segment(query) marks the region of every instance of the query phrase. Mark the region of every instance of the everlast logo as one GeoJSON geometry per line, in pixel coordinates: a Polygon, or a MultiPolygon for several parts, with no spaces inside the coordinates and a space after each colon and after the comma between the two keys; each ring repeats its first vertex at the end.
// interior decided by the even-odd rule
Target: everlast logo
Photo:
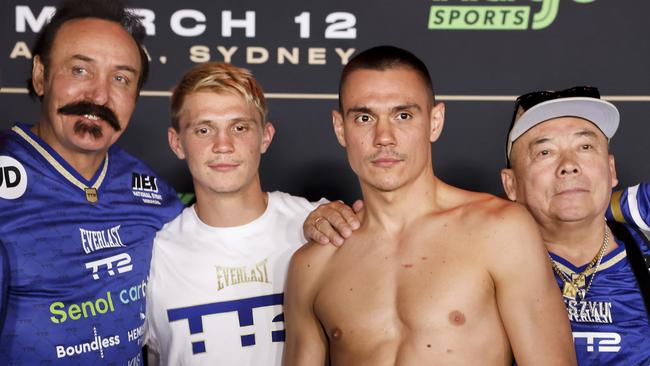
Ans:
{"type": "Polygon", "coordinates": [[[255,282],[266,283],[270,283],[267,266],[268,259],[264,259],[264,260],[253,265],[237,267],[228,267],[216,266],[217,280],[217,291],[221,290],[224,288],[242,283],[255,282]]]}
{"type": "Polygon", "coordinates": [[[12,157],[6,156],[0,156],[0,198],[9,199],[17,199],[23,195],[27,186],[27,175],[25,170],[21,163],[12,157]]]}

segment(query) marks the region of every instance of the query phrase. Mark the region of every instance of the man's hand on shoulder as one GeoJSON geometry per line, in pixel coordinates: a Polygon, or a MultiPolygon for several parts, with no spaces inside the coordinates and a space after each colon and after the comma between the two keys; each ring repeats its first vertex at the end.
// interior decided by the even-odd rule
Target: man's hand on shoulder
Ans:
{"type": "Polygon", "coordinates": [[[323,245],[330,244],[337,246],[341,246],[344,242],[352,233],[352,232],[360,227],[360,221],[363,216],[363,201],[357,200],[351,208],[341,201],[335,201],[320,205],[308,216],[303,225],[304,234],[307,239],[323,245]]]}

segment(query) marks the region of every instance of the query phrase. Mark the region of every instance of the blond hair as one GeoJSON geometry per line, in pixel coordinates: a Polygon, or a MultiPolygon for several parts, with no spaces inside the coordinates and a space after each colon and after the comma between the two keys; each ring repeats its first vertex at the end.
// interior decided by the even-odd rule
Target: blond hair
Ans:
{"type": "Polygon", "coordinates": [[[263,125],[266,121],[267,113],[267,106],[263,91],[261,87],[249,70],[237,67],[228,63],[216,62],[207,62],[194,67],[184,74],[179,84],[174,88],[171,99],[171,122],[174,129],[179,130],[179,114],[185,99],[191,93],[202,91],[210,91],[216,93],[233,93],[238,94],[245,98],[248,102],[253,104],[259,113],[263,125]]]}

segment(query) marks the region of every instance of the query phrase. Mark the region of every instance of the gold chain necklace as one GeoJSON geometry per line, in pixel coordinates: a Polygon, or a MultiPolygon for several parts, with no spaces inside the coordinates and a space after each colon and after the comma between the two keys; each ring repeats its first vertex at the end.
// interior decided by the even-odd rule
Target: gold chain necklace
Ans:
{"type": "Polygon", "coordinates": [[[570,299],[575,300],[578,294],[580,298],[579,301],[584,301],[585,297],[591,286],[600,266],[603,257],[609,244],[609,231],[606,226],[603,243],[599,251],[582,273],[575,273],[570,278],[567,274],[560,270],[555,260],[549,255],[553,269],[562,280],[564,284],[562,293],[564,297],[570,299]],[[593,274],[590,279],[585,289],[582,288],[585,286],[585,279],[594,266],[593,274]]]}

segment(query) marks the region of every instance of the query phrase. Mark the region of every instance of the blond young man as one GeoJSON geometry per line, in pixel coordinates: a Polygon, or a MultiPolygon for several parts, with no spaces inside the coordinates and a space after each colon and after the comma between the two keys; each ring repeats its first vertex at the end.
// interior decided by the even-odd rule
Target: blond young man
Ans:
{"type": "Polygon", "coordinates": [[[267,121],[267,105],[261,88],[249,71],[224,63],[206,63],[195,67],[185,74],[173,93],[171,106],[172,126],[168,131],[169,145],[178,158],[186,160],[192,175],[197,202],[163,228],[156,236],[147,295],[148,343],[154,357],[165,365],[191,364],[196,365],[267,365],[280,364],[284,342],[283,311],[283,288],[290,256],[305,240],[302,231],[302,222],[314,206],[305,199],[280,192],[262,192],[258,171],[261,155],[268,149],[275,131],[273,125],[267,121]]]}
{"type": "Polygon", "coordinates": [[[365,51],[354,58],[344,69],[340,85],[340,110],[332,113],[336,137],[346,149],[351,167],[359,177],[366,207],[361,226],[341,248],[308,244],[296,252],[291,262],[285,301],[287,336],[286,365],[417,365],[438,363],[448,365],[510,365],[514,357],[521,365],[573,365],[575,361],[567,318],[535,223],[523,208],[489,195],[460,190],[441,181],[433,174],[430,143],[438,139],[444,123],[444,104],[434,102],[430,77],[423,63],[407,51],[384,45],[365,51]]]}

